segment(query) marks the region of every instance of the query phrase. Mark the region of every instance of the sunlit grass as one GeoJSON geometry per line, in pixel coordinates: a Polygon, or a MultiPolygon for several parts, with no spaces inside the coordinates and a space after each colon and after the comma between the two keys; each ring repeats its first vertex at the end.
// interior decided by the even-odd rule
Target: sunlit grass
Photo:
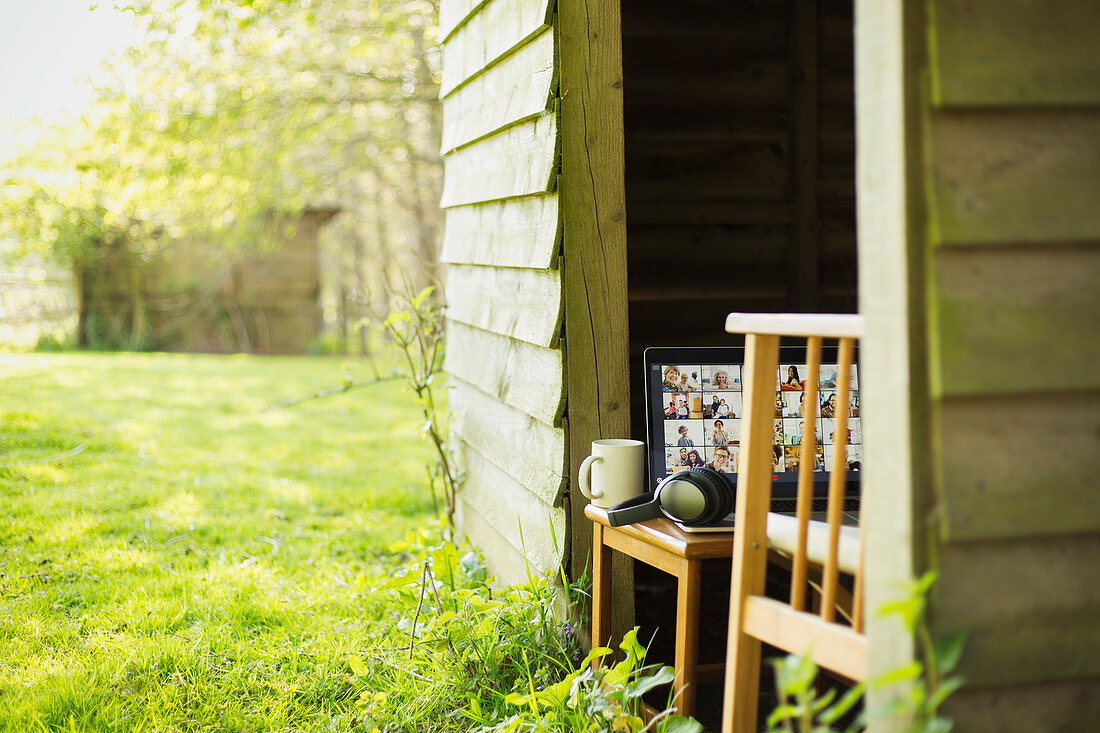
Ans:
{"type": "Polygon", "coordinates": [[[161,730],[184,731],[351,730],[361,728],[345,658],[361,650],[378,611],[369,592],[396,564],[387,547],[425,520],[431,504],[424,485],[430,450],[420,435],[416,406],[395,381],[278,411],[263,411],[271,403],[339,384],[342,364],[336,359],[113,354],[0,355],[0,613],[0,730],[161,730]]]}

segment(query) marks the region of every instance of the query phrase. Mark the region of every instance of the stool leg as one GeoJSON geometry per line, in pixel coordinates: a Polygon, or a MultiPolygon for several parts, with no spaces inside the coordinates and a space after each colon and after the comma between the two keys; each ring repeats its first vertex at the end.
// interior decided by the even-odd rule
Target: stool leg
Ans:
{"type": "Polygon", "coordinates": [[[678,574],[678,586],[675,655],[675,688],[679,695],[676,707],[680,714],[689,716],[694,714],[694,710],[697,691],[698,651],[698,639],[701,584],[701,562],[684,559],[678,574]]]}
{"type": "MultiPolygon", "coordinates": [[[[592,608],[592,648],[607,646],[610,632],[611,578],[612,549],[604,543],[603,533],[605,529],[600,523],[594,521],[592,608]]],[[[593,667],[599,665],[599,660],[595,660],[593,667]]]]}

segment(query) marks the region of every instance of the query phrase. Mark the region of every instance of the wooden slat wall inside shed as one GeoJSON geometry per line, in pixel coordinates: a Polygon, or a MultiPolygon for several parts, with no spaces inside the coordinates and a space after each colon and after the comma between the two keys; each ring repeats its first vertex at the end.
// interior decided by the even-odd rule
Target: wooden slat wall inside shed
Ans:
{"type": "Polygon", "coordinates": [[[1095,690],[1100,674],[1100,596],[1092,579],[1100,562],[1100,514],[1095,497],[1097,415],[1100,411],[1100,390],[1095,365],[1100,355],[1100,301],[1096,293],[1100,264],[1100,61],[1095,49],[1100,32],[1100,9],[1094,4],[1067,1],[1002,3],[991,0],[938,0],[930,5],[930,33],[917,28],[912,36],[929,38],[934,104],[929,112],[928,158],[931,354],[933,414],[931,453],[936,459],[942,524],[936,630],[967,629],[971,635],[960,666],[969,684],[949,702],[967,720],[1003,720],[1012,700],[1028,700],[1010,719],[1057,720],[1062,729],[1085,729],[1089,706],[1063,707],[1082,684],[1095,690]],[[1053,685],[1068,695],[1043,695],[1053,685]]]}
{"type": "Polygon", "coordinates": [[[783,2],[750,4],[710,2],[679,19],[661,3],[644,0],[623,5],[624,85],[629,273],[633,338],[649,344],[712,344],[721,334],[721,315],[706,302],[721,300],[727,311],[855,310],[855,222],[852,4],[846,3],[783,2]]]}
{"type": "Polygon", "coordinates": [[[484,552],[499,582],[512,583],[525,579],[524,547],[532,571],[553,571],[560,565],[566,515],[560,506],[565,460],[562,357],[558,344],[561,319],[561,277],[556,268],[560,231],[557,197],[558,151],[553,33],[550,0],[445,0],[441,8],[444,181],[441,205],[445,208],[446,226],[442,259],[449,264],[446,298],[448,303],[448,349],[445,366],[451,377],[455,430],[464,448],[466,477],[456,514],[457,524],[484,552]]]}

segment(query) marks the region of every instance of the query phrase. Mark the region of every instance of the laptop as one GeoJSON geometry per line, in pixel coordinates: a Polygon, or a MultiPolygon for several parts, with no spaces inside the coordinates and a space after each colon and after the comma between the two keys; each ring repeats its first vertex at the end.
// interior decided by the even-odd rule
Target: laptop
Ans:
{"type": "MultiPolygon", "coordinates": [[[[736,484],[740,450],[743,409],[742,394],[744,347],[650,347],[644,351],[648,464],[648,487],[651,492],[663,478],[689,466],[708,467],[725,474],[736,484]]],[[[772,484],[773,488],[770,511],[792,515],[795,510],[805,400],[803,386],[806,379],[805,348],[781,346],[776,377],[772,484]]],[[[817,444],[813,485],[813,511],[823,520],[833,459],[838,366],[835,347],[822,349],[819,398],[813,406],[817,444]]],[[[858,523],[860,472],[862,464],[862,434],[859,416],[858,366],[853,365],[849,385],[849,438],[845,450],[845,523],[858,523]]],[[[733,526],[733,513],[718,523],[696,526],[680,524],[687,531],[730,531],[733,526]]]]}

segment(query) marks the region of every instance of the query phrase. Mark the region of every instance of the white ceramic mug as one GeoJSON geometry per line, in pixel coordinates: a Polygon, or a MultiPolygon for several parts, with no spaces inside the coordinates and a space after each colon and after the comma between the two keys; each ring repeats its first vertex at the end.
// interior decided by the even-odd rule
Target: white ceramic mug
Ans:
{"type": "Polygon", "coordinates": [[[591,454],[581,463],[578,479],[580,491],[598,507],[608,508],[645,491],[644,479],[646,455],[645,444],[641,441],[629,439],[603,439],[592,442],[591,454]]]}

